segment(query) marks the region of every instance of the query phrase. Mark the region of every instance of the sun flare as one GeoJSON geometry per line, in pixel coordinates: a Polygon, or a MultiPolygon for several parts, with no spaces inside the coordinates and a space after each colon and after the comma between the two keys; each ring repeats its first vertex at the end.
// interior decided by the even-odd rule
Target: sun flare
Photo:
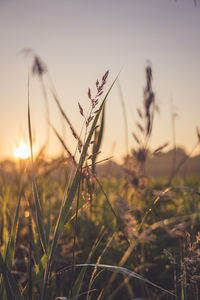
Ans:
{"type": "Polygon", "coordinates": [[[31,154],[30,149],[24,142],[21,142],[18,147],[17,146],[14,150],[14,154],[15,158],[26,159],[29,157],[30,157],[31,154]]]}

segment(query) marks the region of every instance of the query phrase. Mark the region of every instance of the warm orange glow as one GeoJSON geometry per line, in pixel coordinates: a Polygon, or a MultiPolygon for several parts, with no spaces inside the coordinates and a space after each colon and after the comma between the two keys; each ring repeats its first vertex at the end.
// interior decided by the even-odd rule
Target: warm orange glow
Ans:
{"type": "Polygon", "coordinates": [[[14,154],[15,158],[26,159],[29,157],[30,157],[31,154],[30,149],[24,142],[21,142],[18,147],[17,146],[14,150],[14,154]]]}

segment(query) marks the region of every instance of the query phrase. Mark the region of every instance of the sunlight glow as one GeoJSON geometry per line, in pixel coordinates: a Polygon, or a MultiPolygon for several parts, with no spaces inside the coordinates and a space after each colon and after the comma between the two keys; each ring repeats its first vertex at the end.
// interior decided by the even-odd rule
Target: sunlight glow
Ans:
{"type": "Polygon", "coordinates": [[[30,149],[24,142],[21,142],[18,147],[17,146],[14,150],[14,154],[15,158],[26,159],[29,157],[30,157],[31,154],[30,149]]]}

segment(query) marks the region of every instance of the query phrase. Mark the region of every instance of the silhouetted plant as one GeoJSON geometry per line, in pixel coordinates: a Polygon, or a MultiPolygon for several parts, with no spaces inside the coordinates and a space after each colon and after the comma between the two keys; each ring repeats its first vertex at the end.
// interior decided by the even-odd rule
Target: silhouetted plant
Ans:
{"type": "MultiPolygon", "coordinates": [[[[149,65],[147,65],[146,70],[146,86],[144,90],[144,94],[143,109],[138,108],[137,111],[139,119],[136,123],[137,131],[132,133],[134,139],[137,145],[132,151],[132,154],[139,166],[139,172],[144,176],[146,172],[146,164],[147,158],[150,153],[150,145],[154,120],[155,112],[160,110],[159,109],[155,102],[155,94],[152,88],[152,78],[153,80],[152,71],[152,67],[149,65]]],[[[153,154],[157,154],[159,152],[169,144],[167,142],[153,151],[153,154]]]]}

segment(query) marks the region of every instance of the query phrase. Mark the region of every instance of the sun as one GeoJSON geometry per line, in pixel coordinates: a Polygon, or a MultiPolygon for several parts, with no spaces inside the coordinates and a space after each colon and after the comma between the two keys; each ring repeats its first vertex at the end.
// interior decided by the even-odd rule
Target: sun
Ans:
{"type": "Polygon", "coordinates": [[[14,150],[14,154],[15,158],[26,159],[29,157],[30,157],[31,154],[30,149],[24,142],[21,142],[18,147],[17,146],[14,150]]]}

